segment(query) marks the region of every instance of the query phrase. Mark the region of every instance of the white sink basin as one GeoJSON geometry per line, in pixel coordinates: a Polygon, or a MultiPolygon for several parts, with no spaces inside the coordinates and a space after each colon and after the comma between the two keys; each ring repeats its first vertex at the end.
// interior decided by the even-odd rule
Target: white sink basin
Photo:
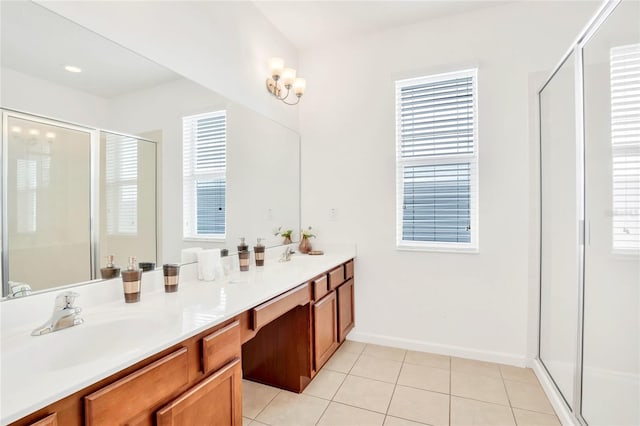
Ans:
{"type": "Polygon", "coordinates": [[[33,372],[41,372],[67,369],[99,362],[107,357],[120,357],[140,350],[151,337],[155,331],[169,326],[172,322],[169,317],[156,313],[126,313],[118,312],[84,317],[85,323],[41,336],[32,336],[16,350],[9,348],[3,349],[2,360],[2,366],[4,371],[9,368],[25,365],[33,372]]]}

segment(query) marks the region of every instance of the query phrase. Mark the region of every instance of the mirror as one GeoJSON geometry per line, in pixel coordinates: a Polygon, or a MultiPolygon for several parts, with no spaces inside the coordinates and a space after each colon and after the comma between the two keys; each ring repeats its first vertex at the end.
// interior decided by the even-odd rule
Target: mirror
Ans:
{"type": "MultiPolygon", "coordinates": [[[[85,245],[81,255],[64,256],[64,260],[48,259],[67,270],[78,268],[99,277],[99,268],[105,266],[107,254],[115,253],[117,266],[124,267],[128,256],[136,256],[139,261],[148,260],[154,246],[157,252],[156,264],[179,262],[181,249],[186,247],[227,248],[233,254],[241,236],[251,248],[260,236],[268,247],[282,244],[282,238],[274,235],[273,230],[281,226],[295,231],[300,229],[300,178],[299,172],[300,138],[296,132],[150,61],[32,2],[1,2],[1,82],[0,107],[26,113],[37,119],[45,117],[67,125],[104,131],[99,131],[100,161],[108,161],[110,144],[114,150],[120,144],[121,155],[136,146],[138,157],[145,156],[137,165],[147,187],[138,187],[135,199],[138,212],[135,220],[125,215],[122,205],[126,203],[126,182],[112,183],[104,171],[89,182],[101,188],[96,216],[99,222],[91,232],[98,234],[92,267],[85,245]],[[226,189],[224,206],[225,232],[221,238],[192,240],[183,238],[183,118],[213,111],[226,111],[226,189]],[[130,230],[133,225],[143,235],[134,240],[144,246],[133,246],[125,231],[109,235],[110,229],[130,230]],[[71,64],[82,69],[81,73],[70,73],[63,68],[71,64]],[[149,141],[157,142],[157,152],[151,156],[149,141]]],[[[15,263],[10,249],[13,239],[10,233],[3,232],[3,258],[11,271],[25,268],[15,263]]],[[[47,284],[52,287],[86,280],[87,272],[81,277],[64,277],[47,284]]],[[[8,191],[3,196],[8,211],[19,202],[9,197],[8,191]]],[[[68,243],[68,237],[52,236],[57,243],[68,243]]],[[[3,136],[3,149],[9,140],[3,136]]]]}

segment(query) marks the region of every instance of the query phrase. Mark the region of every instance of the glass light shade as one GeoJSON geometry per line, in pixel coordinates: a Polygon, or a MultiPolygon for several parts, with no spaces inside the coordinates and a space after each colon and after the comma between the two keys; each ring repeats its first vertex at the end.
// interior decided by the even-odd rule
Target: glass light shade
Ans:
{"type": "Polygon", "coordinates": [[[283,74],[282,73],[284,68],[284,61],[282,58],[274,57],[275,58],[271,58],[269,64],[272,76],[278,76],[278,77],[283,74]]]}
{"type": "Polygon", "coordinates": [[[306,88],[306,80],[302,78],[296,78],[294,84],[293,83],[293,88],[295,95],[300,96],[303,94],[306,88]]]}
{"type": "Polygon", "coordinates": [[[296,70],[291,68],[285,68],[282,73],[282,77],[281,78],[282,82],[285,86],[290,85],[292,85],[296,79],[296,70]]]}

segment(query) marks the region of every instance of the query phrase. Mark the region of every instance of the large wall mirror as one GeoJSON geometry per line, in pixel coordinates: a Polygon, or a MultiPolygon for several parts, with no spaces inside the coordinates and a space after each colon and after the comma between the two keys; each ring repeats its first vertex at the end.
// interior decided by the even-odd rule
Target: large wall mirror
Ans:
{"type": "MultiPolygon", "coordinates": [[[[261,237],[269,247],[281,244],[282,238],[273,234],[278,227],[300,230],[300,136],[294,131],[224,97],[90,31],[33,2],[1,2],[0,78],[1,82],[0,105],[4,110],[2,134],[3,172],[3,283],[13,280],[32,284],[35,291],[97,278],[108,254],[115,254],[117,265],[123,267],[129,255],[158,264],[181,261],[181,250],[186,247],[227,248],[232,254],[242,236],[251,247],[261,237]],[[223,114],[224,167],[215,170],[223,180],[224,186],[203,185],[201,177],[183,181],[183,144],[187,131],[186,119],[211,113],[223,114]],[[184,214],[183,194],[192,183],[196,190],[193,219],[184,214]],[[198,203],[214,202],[218,213],[216,221],[206,215],[199,215],[198,203]],[[185,237],[184,229],[194,225],[200,234],[185,237]],[[46,278],[33,276],[35,268],[46,272],[46,278]],[[66,66],[81,68],[82,72],[70,72],[66,66]],[[42,235],[31,232],[36,224],[42,235]],[[10,129],[24,128],[24,134],[10,129]]],[[[204,137],[213,134],[209,123],[203,120],[194,131],[204,137]]]]}

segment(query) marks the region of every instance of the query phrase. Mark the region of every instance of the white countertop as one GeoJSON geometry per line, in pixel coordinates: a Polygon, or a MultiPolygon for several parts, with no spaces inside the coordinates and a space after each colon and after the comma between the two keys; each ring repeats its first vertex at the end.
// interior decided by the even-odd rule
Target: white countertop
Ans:
{"type": "Polygon", "coordinates": [[[204,282],[195,280],[195,265],[183,266],[180,273],[179,291],[175,293],[164,293],[162,269],[143,274],[143,290],[140,303],[124,304],[121,279],[98,282],[73,288],[80,295],[75,303],[84,309],[80,315],[85,320],[84,324],[36,337],[30,336],[30,332],[48,319],[56,296],[60,290],[0,303],[0,313],[2,318],[0,341],[0,423],[4,425],[21,418],[211,327],[221,323],[294,287],[335,266],[355,257],[355,246],[334,247],[322,256],[293,255],[290,262],[280,263],[276,260],[268,259],[265,266],[258,268],[252,265],[250,271],[232,273],[232,282],[204,282]]]}

